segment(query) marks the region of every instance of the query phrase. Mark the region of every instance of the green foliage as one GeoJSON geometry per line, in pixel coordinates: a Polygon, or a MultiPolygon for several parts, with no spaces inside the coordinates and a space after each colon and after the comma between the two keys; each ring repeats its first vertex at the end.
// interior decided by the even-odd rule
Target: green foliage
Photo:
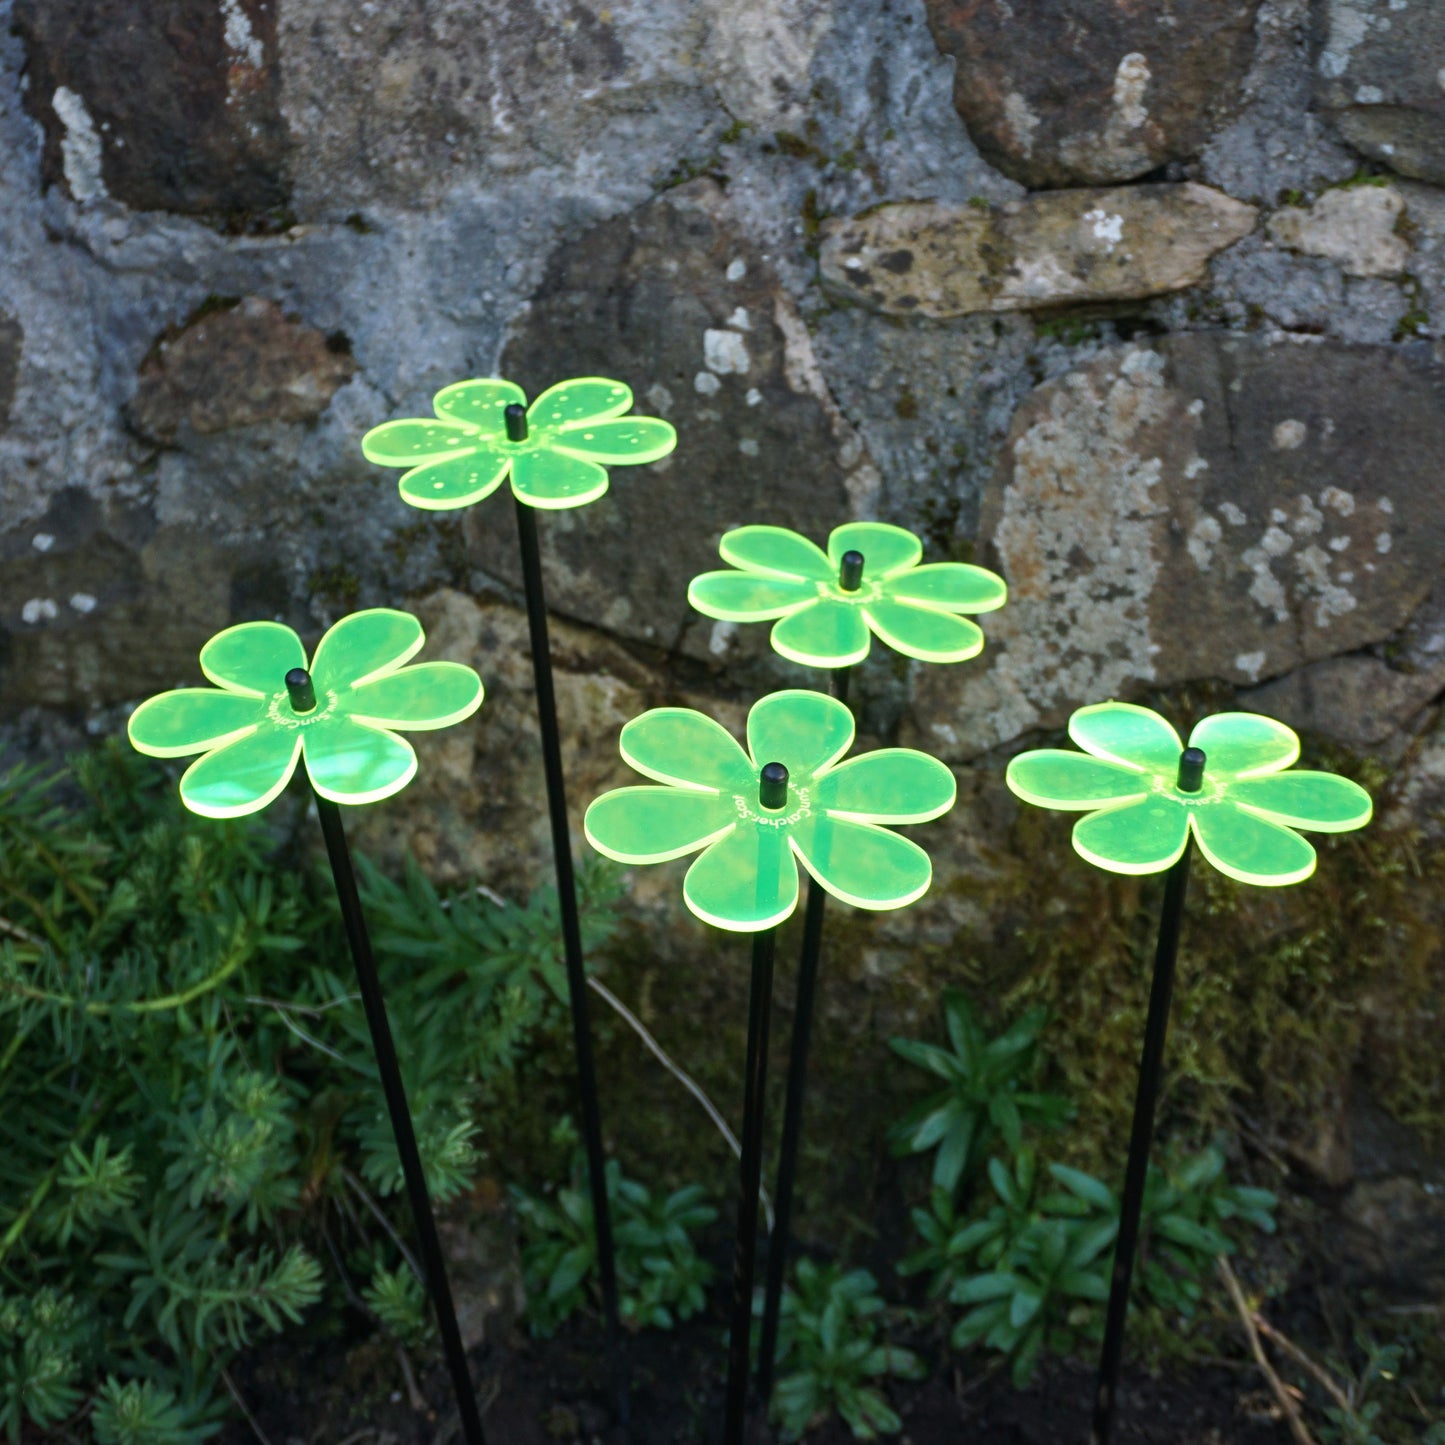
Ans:
{"type": "Polygon", "coordinates": [[[404,1265],[395,1268],[377,1267],[363,1293],[363,1298],[385,1328],[406,1346],[416,1348],[430,1341],[434,1332],[434,1324],[421,1280],[409,1266],[404,1265]]]}
{"type": "MultiPolygon", "coordinates": [[[[57,778],[27,770],[0,779],[0,1425],[9,1436],[86,1418],[97,1440],[192,1441],[208,1436],[223,1405],[219,1375],[239,1348],[299,1320],[321,1301],[327,1281],[316,1259],[365,1260],[366,1298],[378,1319],[409,1343],[423,1339],[386,1230],[374,1231],[375,1211],[394,1207],[403,1233],[411,1227],[397,1193],[400,1170],[330,879],[315,858],[311,828],[288,840],[254,820],[226,824],[185,814],[161,771],[116,746],[103,747],[57,778]],[[323,1225],[333,1249],[317,1249],[323,1225]]],[[[555,898],[545,894],[517,907],[469,891],[443,897],[413,867],[395,884],[358,859],[363,895],[430,1187],[444,1201],[472,1185],[483,1154],[476,1120],[493,1112],[517,1055],[561,1020],[555,898]]],[[[596,868],[582,872],[586,934],[595,945],[612,926],[610,877],[596,868]]]]}
{"type": "MultiPolygon", "coordinates": [[[[621,1318],[629,1328],[669,1328],[701,1311],[714,1271],[696,1252],[692,1232],[716,1219],[716,1210],[705,1201],[701,1187],[690,1185],[657,1197],[643,1184],[623,1177],[619,1162],[610,1160],[605,1169],[607,1193],[611,1207],[621,1318]]],[[[549,1200],[514,1186],[511,1196],[523,1227],[522,1257],[530,1326],[535,1335],[547,1336],[588,1300],[598,1284],[595,1230],[583,1154],[575,1152],[568,1182],[549,1200]]]]}
{"type": "Polygon", "coordinates": [[[951,1193],[984,1155],[997,1134],[1011,1151],[1020,1149],[1025,1124],[1060,1125],[1068,1115],[1067,1103],[1057,1096],[1020,1089],[1032,1074],[1037,1039],[1046,1017],[1042,1010],[1029,1011],[997,1039],[986,1039],[962,990],[946,989],[943,998],[948,1048],[916,1040],[893,1038],[889,1045],[901,1058],[943,1080],[944,1087],[920,1101],[891,1132],[895,1153],[912,1154],[934,1150],[933,1184],[951,1193]]]}
{"type": "MultiPolygon", "coordinates": [[[[899,1432],[902,1423],[877,1384],[888,1377],[919,1379],[926,1373],[922,1362],[911,1352],[879,1339],[885,1307],[872,1274],[862,1269],[847,1271],[836,1265],[820,1266],[804,1257],[796,1267],[797,1289],[785,1289],[781,1301],[776,1361],[778,1374],[770,1408],[786,1440],[795,1440],[836,1412],[846,1422],[855,1438],[867,1440],[899,1432]]],[[[754,1292],[753,1315],[761,1317],[764,1292],[754,1292]]]]}

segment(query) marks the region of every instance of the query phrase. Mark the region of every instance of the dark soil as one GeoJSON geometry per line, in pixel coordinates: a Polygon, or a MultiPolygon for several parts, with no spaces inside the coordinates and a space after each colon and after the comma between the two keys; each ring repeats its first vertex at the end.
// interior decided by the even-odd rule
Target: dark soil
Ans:
{"type": "MultiPolygon", "coordinates": [[[[722,1414],[725,1325],[720,1300],[711,1317],[692,1321],[671,1333],[647,1331],[627,1340],[632,1385],[630,1429],[620,1427],[609,1403],[600,1327],[593,1321],[575,1322],[550,1340],[531,1340],[519,1332],[507,1344],[473,1353],[473,1376],[484,1404],[488,1445],[549,1445],[575,1441],[598,1445],[702,1445],[720,1438],[722,1414]]],[[[260,1437],[275,1445],[445,1445],[459,1440],[446,1374],[438,1367],[419,1382],[427,1407],[414,1409],[396,1347],[374,1338],[349,1349],[341,1342],[297,1348],[294,1341],[254,1358],[233,1379],[258,1429],[236,1422],[219,1438],[222,1445],[252,1445],[260,1437]]],[[[939,1359],[927,1380],[888,1387],[905,1425],[897,1445],[1086,1445],[1094,1374],[1086,1362],[1048,1361],[1030,1387],[1021,1391],[981,1357],[939,1359]]],[[[1221,1366],[1157,1378],[1126,1372],[1113,1440],[1119,1445],[1277,1445],[1288,1439],[1252,1369],[1221,1366]]],[[[814,1445],[844,1445],[853,1438],[836,1418],[807,1436],[814,1445]]],[[[776,1438],[757,1420],[749,1441],[761,1445],[776,1438]]]]}

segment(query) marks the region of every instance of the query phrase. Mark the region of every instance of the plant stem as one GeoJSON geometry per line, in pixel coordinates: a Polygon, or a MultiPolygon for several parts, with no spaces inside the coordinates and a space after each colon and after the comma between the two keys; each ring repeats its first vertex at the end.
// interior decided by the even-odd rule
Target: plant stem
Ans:
{"type": "MultiPolygon", "coordinates": [[[[769,1241],[763,1312],[758,1363],[758,1393],[765,1405],[772,1396],[781,1303],[790,1244],[790,1228],[805,1091],[827,892],[810,876],[805,907],[803,937],[798,974],[775,1199],[776,1217],[769,1241]]],[[[832,672],[832,695],[846,705],[852,668],[838,668],[832,672]]]]}
{"type": "Polygon", "coordinates": [[[1090,1435],[1091,1445],[1108,1445],[1112,1428],[1132,1271],[1137,1246],[1155,1114],[1161,1079],[1176,960],[1188,880],[1191,840],[1186,834],[1185,850],[1167,874],[1139,1074],[1128,1158],[1090,1435]]]}
{"type": "Polygon", "coordinates": [[[593,1054],[578,904],[571,845],[535,509],[514,498],[553,846],[555,870],[582,1119],[603,1302],[608,1369],[619,1422],[625,1426],[630,1418],[626,1371],[622,1358],[614,1243],[606,1186],[599,1098],[593,1054]]]}
{"type": "Polygon", "coordinates": [[[316,804],[357,977],[418,1238],[419,1249],[459,1410],[463,1437],[467,1445],[484,1445],[484,1436],[451,1295],[435,1221],[394,1044],[338,805],[314,793],[316,804]]]}
{"type": "Polygon", "coordinates": [[[743,1445],[749,1368],[752,1292],[756,1250],[758,1197],[761,1185],[761,1162],[770,1008],[776,933],[775,926],[754,935],[750,991],[739,1193],[733,1275],[733,1293],[724,1437],[724,1445],[743,1445]]]}

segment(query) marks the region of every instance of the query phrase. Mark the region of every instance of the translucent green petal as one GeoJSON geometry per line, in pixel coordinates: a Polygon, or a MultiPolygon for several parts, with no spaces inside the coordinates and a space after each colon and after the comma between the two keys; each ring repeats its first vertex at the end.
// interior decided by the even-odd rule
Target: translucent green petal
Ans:
{"type": "Polygon", "coordinates": [[[472,427],[455,422],[417,419],[404,419],[386,423],[367,432],[363,437],[361,445],[363,454],[368,460],[380,465],[414,467],[422,463],[457,455],[476,446],[481,439],[472,427]]]}
{"type": "Polygon", "coordinates": [[[1200,722],[1191,733],[1190,745],[1202,749],[1206,755],[1206,775],[1212,778],[1260,776],[1287,768],[1299,757],[1299,742],[1295,733],[1281,722],[1259,714],[1234,712],[1213,715],[1200,722]]]}
{"type": "Polygon", "coordinates": [[[811,875],[830,893],[853,906],[874,910],[897,909],[918,900],[927,890],[932,877],[931,860],[921,847],[904,837],[872,825],[822,817],[812,829],[796,829],[791,835],[793,844],[811,875]]]}
{"type": "Polygon", "coordinates": [[[1356,829],[1368,822],[1372,814],[1372,801],[1366,790],[1348,779],[1320,771],[1294,770],[1252,779],[1242,779],[1228,785],[1227,798],[1276,823],[1323,832],[1341,832],[1356,829]]]}
{"type": "Polygon", "coordinates": [[[305,765],[318,794],[340,804],[363,804],[378,801],[401,791],[417,772],[417,758],[409,743],[395,734],[365,726],[339,714],[300,730],[304,745],[305,765]]]}
{"type": "Polygon", "coordinates": [[[1006,771],[1006,785],[1024,801],[1039,806],[1064,810],[1093,810],[1143,798],[1149,793],[1145,781],[1137,771],[1075,751],[1046,749],[1024,753],[1011,760],[1006,771]]]}
{"type": "Polygon", "coordinates": [[[688,601],[698,611],[709,617],[742,622],[765,620],[780,617],[804,607],[818,599],[816,583],[802,579],[762,577],[753,573],[725,570],[703,573],[692,579],[688,589],[688,601]]]}
{"type": "Polygon", "coordinates": [[[875,823],[920,823],[940,816],[952,807],[956,796],[956,780],[948,767],[933,757],[912,749],[886,748],[845,761],[816,779],[810,802],[815,810],[827,810],[831,815],[875,823]]]}
{"type": "Polygon", "coordinates": [[[514,493],[522,502],[540,509],[563,509],[585,505],[602,496],[608,490],[608,474],[603,467],[594,462],[546,450],[518,453],[513,462],[512,482],[514,493]]]}
{"type": "Polygon", "coordinates": [[[377,608],[353,613],[334,624],[320,640],[311,667],[312,679],[319,696],[328,689],[342,694],[349,688],[358,687],[399,669],[420,649],[425,639],[421,626],[413,615],[393,609],[377,608]]]}
{"type": "Polygon", "coordinates": [[[567,380],[557,383],[539,395],[529,408],[527,420],[532,429],[562,427],[585,421],[600,420],[618,416],[629,410],[633,403],[633,394],[625,384],[611,379],[590,377],[567,380]]]}
{"type": "Polygon", "coordinates": [[[737,816],[730,799],[715,793],[691,792],[674,787],[638,786],[618,789],[603,795],[589,806],[584,819],[584,833],[597,851],[619,862],[635,864],[661,862],[680,857],[716,841],[737,826],[737,816]]]}
{"type": "Polygon", "coordinates": [[[984,635],[977,625],[966,618],[951,613],[887,599],[876,599],[864,607],[865,618],[884,643],[905,656],[924,661],[945,663],[963,661],[980,653],[984,645],[984,635]]]}
{"type": "Polygon", "coordinates": [[[1108,702],[1078,709],[1071,717],[1067,731],[1075,743],[1094,756],[1135,768],[1167,773],[1171,779],[1177,776],[1179,760],[1183,745],[1173,727],[1161,716],[1147,708],[1120,702],[1108,702]]]}
{"type": "Polygon", "coordinates": [[[622,758],[634,769],[661,782],[690,788],[730,793],[757,788],[756,768],[733,736],[717,722],[694,709],[658,707],[628,722],[622,730],[619,743],[622,758]]]}
{"type": "Polygon", "coordinates": [[[398,484],[400,495],[407,504],[423,510],[452,510],[475,504],[493,493],[505,478],[512,463],[512,456],[487,446],[479,446],[461,455],[451,457],[416,468],[402,476],[398,484]]]}
{"type": "Polygon", "coordinates": [[[984,568],[958,563],[938,563],[912,568],[885,582],[884,593],[890,599],[915,602],[953,612],[982,613],[1002,607],[1007,599],[1007,588],[1002,578],[984,568]]]}
{"type": "Polygon", "coordinates": [[[245,735],[266,717],[266,700],[211,688],[190,688],[170,691],[146,700],[131,714],[126,728],[131,743],[140,753],[158,757],[177,757],[218,748],[245,735]]]}
{"type": "Polygon", "coordinates": [[[1316,870],[1316,850],[1295,831],[1247,812],[1225,799],[1214,805],[1191,810],[1194,832],[1202,853],[1219,871],[1242,882],[1266,886],[1284,886],[1305,880],[1316,870]]]}
{"type": "Polygon", "coordinates": [[[480,438],[505,437],[505,407],[514,404],[526,404],[525,394],[518,385],[502,379],[476,379],[451,384],[436,394],[433,400],[434,409],[439,419],[456,421],[475,428],[480,438]]]}
{"type": "Polygon", "coordinates": [[[181,802],[194,813],[213,818],[234,818],[262,810],[282,792],[292,776],[301,748],[301,729],[268,726],[204,756],[188,768],[180,782],[181,802]]]}
{"type": "Polygon", "coordinates": [[[676,430],[667,422],[653,417],[622,417],[593,424],[582,424],[562,430],[548,443],[552,451],[609,464],[638,464],[654,461],[673,452],[677,439],[676,430]]]}
{"type": "Polygon", "coordinates": [[[726,532],[719,541],[719,552],[723,559],[734,566],[767,576],[815,579],[837,581],[838,569],[816,545],[796,532],[773,526],[749,525],[726,532]]]}
{"type": "Polygon", "coordinates": [[[684,901],[695,914],[708,924],[731,931],[757,932],[784,921],[795,909],[799,890],[797,867],[784,829],[739,827],[705,850],[689,869],[684,882],[684,901]]]}
{"type": "Polygon", "coordinates": [[[800,787],[842,757],[852,744],[855,730],[853,716],[845,704],[823,693],[801,689],[789,689],[770,694],[752,705],[747,722],[748,748],[757,770],[771,762],[782,762],[788,769],[793,786],[800,787]]]}
{"type": "Polygon", "coordinates": [[[422,730],[440,729],[461,721],[475,713],[482,703],[483,685],[475,670],[451,661],[435,661],[410,665],[350,692],[342,700],[348,715],[377,726],[422,730]]]}
{"type": "Polygon", "coordinates": [[[1144,800],[1090,814],[1078,821],[1073,830],[1073,846],[1084,859],[1107,870],[1127,874],[1150,874],[1171,866],[1182,854],[1187,836],[1189,809],[1173,799],[1154,795],[1144,800]]]}
{"type": "Polygon", "coordinates": [[[300,639],[293,630],[279,623],[262,621],[239,624],[224,630],[207,641],[200,654],[200,669],[211,681],[237,691],[249,692],[254,696],[269,696],[284,689],[284,679],[287,671],[306,666],[306,655],[300,639]]]}
{"type": "Polygon", "coordinates": [[[774,627],[770,635],[771,646],[783,657],[806,666],[829,668],[851,666],[865,659],[870,651],[869,631],[862,609],[852,604],[825,598],[783,617],[774,627]]]}
{"type": "Polygon", "coordinates": [[[864,559],[863,576],[866,581],[879,581],[916,565],[922,555],[921,542],[914,534],[896,526],[875,522],[854,522],[835,528],[829,536],[828,551],[834,578],[838,575],[844,553],[852,549],[860,552],[864,559]]]}

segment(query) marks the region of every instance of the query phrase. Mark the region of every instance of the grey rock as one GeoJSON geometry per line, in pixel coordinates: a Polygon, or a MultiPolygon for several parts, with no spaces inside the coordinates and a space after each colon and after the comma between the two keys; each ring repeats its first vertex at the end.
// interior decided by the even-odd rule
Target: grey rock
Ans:
{"type": "Polygon", "coordinates": [[[1046,192],[995,208],[915,202],[879,207],[853,219],[828,223],[820,256],[822,277],[846,296],[891,314],[953,317],[973,312],[1030,309],[1069,303],[1143,298],[1186,287],[1202,280],[1209,258],[1249,233],[1254,224],[1255,210],[1207,187],[1187,183],[1046,192]]]}
{"type": "Polygon", "coordinates": [[[1253,21],[1259,0],[1166,0],[1142,7],[1127,0],[925,0],[930,26],[941,51],[956,58],[955,104],[986,157],[1007,174],[1032,187],[1104,184],[1133,179],[1169,161],[1197,154],[1213,126],[1231,111],[1254,47],[1253,21]]]}
{"type": "Polygon", "coordinates": [[[1444,372],[1426,358],[1391,350],[1289,340],[1271,342],[1200,333],[1112,352],[1073,374],[1044,384],[1019,410],[980,520],[988,555],[1010,583],[1010,604],[992,621],[983,667],[929,668],[916,681],[913,727],[925,745],[962,759],[1038,726],[1057,726],[1082,703],[1207,676],[1245,685],[1384,640],[1402,626],[1431,590],[1445,546],[1445,502],[1431,480],[1445,451],[1444,372]]]}
{"type": "Polygon", "coordinates": [[[8,425],[15,396],[16,384],[24,338],[23,330],[20,323],[12,316],[0,310],[0,432],[8,425]]]}

